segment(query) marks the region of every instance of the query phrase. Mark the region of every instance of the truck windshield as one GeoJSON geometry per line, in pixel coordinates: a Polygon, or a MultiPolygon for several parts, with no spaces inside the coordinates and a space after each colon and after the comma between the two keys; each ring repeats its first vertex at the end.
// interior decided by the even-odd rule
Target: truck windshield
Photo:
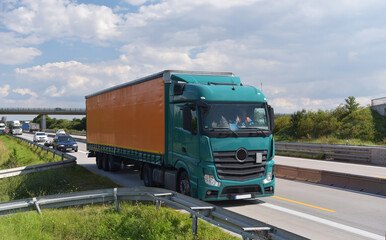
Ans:
{"type": "Polygon", "coordinates": [[[206,108],[201,108],[202,126],[203,133],[212,137],[226,137],[230,134],[236,137],[243,136],[263,136],[267,137],[271,134],[270,132],[266,104],[262,103],[222,103],[220,104],[211,104],[206,108]]]}

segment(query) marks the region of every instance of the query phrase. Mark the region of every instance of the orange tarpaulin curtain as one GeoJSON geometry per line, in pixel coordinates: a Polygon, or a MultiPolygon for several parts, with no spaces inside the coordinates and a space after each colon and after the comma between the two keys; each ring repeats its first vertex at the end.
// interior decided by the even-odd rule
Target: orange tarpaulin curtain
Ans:
{"type": "Polygon", "coordinates": [[[161,154],[165,154],[165,92],[163,78],[158,78],[129,86],[128,86],[94,96],[86,99],[87,119],[87,142],[104,145],[144,151],[161,154]]]}

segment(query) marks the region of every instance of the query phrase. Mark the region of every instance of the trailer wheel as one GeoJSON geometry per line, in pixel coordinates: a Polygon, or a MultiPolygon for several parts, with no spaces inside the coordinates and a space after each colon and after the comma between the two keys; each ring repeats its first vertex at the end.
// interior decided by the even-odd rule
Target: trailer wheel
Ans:
{"type": "Polygon", "coordinates": [[[190,192],[191,188],[190,184],[189,177],[188,173],[186,171],[182,171],[178,179],[178,192],[179,192],[185,195],[190,196],[190,192]]]}
{"type": "Polygon", "coordinates": [[[152,187],[153,185],[152,173],[152,169],[150,165],[148,164],[144,164],[144,166],[142,168],[142,173],[144,184],[147,187],[152,187]]]}
{"type": "Polygon", "coordinates": [[[109,162],[109,159],[108,154],[103,154],[102,157],[103,155],[102,160],[102,166],[104,167],[102,167],[104,171],[110,171],[108,160],[109,162]]]}
{"type": "Polygon", "coordinates": [[[103,168],[102,159],[102,154],[98,152],[96,154],[96,164],[98,168],[98,169],[102,169],[103,168]]]}

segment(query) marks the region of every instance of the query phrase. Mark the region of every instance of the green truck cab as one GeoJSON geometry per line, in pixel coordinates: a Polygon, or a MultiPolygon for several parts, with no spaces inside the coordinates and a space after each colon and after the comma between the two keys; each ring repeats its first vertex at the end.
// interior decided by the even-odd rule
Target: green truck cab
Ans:
{"type": "Polygon", "coordinates": [[[273,110],[267,103],[266,99],[262,93],[254,87],[242,85],[240,79],[232,74],[213,73],[213,75],[201,75],[175,74],[171,76],[171,86],[169,92],[170,99],[169,124],[170,133],[168,143],[171,148],[168,153],[169,164],[178,169],[183,167],[187,172],[187,179],[185,183],[181,179],[177,181],[181,186],[177,189],[181,191],[203,200],[222,200],[250,198],[273,195],[274,191],[274,140],[272,135],[273,121],[273,110]]]}
{"type": "MultiPolygon", "coordinates": [[[[244,86],[239,77],[231,73],[180,71],[168,70],[119,86],[86,97],[87,113],[87,147],[90,152],[90,156],[96,156],[96,162],[99,168],[106,170],[112,170],[119,166],[134,164],[141,170],[141,177],[144,181],[145,186],[155,186],[167,188],[206,201],[246,199],[273,195],[275,187],[274,168],[274,139],[272,133],[274,126],[274,116],[273,109],[268,105],[265,97],[261,91],[251,86],[244,86]],[[92,112],[98,101],[87,103],[87,99],[124,88],[129,88],[152,80],[156,80],[152,85],[162,82],[164,92],[158,94],[149,89],[142,91],[155,97],[161,94],[162,104],[156,101],[144,100],[139,96],[130,100],[130,105],[143,106],[142,111],[146,108],[146,104],[139,101],[144,101],[148,104],[159,104],[163,107],[161,116],[163,129],[161,137],[164,141],[162,145],[162,151],[153,151],[148,147],[129,147],[135,143],[129,143],[123,147],[123,143],[102,143],[92,137],[101,135],[97,126],[109,124],[107,116],[103,121],[104,116],[115,115],[114,113],[96,115],[92,112]],[[92,121],[102,121],[96,124],[92,121]]],[[[146,140],[146,130],[140,137],[145,144],[152,141],[151,132],[146,140]]],[[[130,114],[134,114],[140,107],[130,107],[130,114]]],[[[101,96],[105,105],[109,98],[108,96],[101,96]]],[[[120,114],[122,121],[135,121],[132,119],[125,119],[120,114]]],[[[138,125],[135,129],[126,131],[140,131],[138,125]]],[[[118,136],[108,137],[110,139],[118,139],[118,136]]],[[[157,127],[153,132],[159,131],[157,127]]],[[[115,94],[114,99],[119,95],[115,94]]]]}

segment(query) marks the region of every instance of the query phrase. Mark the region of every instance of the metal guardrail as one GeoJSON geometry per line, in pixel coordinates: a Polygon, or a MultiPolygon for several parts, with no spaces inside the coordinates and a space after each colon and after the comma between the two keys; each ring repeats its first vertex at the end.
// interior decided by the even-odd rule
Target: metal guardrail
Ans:
{"type": "Polygon", "coordinates": [[[0,179],[14,176],[37,172],[56,168],[60,168],[70,166],[76,165],[76,157],[53,149],[42,145],[40,145],[32,141],[15,136],[13,136],[13,137],[21,140],[37,148],[38,147],[47,152],[51,152],[53,154],[53,158],[55,158],[55,156],[61,156],[61,161],[59,161],[34,165],[15,168],[0,170],[0,179]]]}
{"type": "Polygon", "coordinates": [[[70,159],[72,160],[65,160],[56,162],[40,164],[15,168],[0,170],[0,179],[16,176],[21,175],[43,171],[47,170],[72,166],[76,165],[76,160],[74,159],[70,159]]]}
{"type": "Polygon", "coordinates": [[[366,163],[373,163],[379,165],[386,165],[386,147],[366,146],[335,145],[331,144],[300,143],[275,142],[275,151],[280,154],[280,152],[304,153],[313,154],[323,154],[326,159],[340,160],[353,162],[366,163]]]}
{"type": "Polygon", "coordinates": [[[184,210],[191,214],[192,222],[192,232],[195,236],[198,231],[198,218],[202,219],[212,224],[237,234],[241,235],[243,239],[291,239],[302,240],[306,238],[251,218],[236,213],[208,203],[168,190],[158,188],[140,187],[134,188],[119,188],[76,192],[65,194],[37,197],[9,202],[0,203],[0,215],[10,214],[20,212],[35,210],[42,215],[42,209],[101,203],[114,202],[119,213],[119,201],[150,201],[155,202],[157,211],[161,203],[165,203],[166,205],[180,210],[184,210]]]}

